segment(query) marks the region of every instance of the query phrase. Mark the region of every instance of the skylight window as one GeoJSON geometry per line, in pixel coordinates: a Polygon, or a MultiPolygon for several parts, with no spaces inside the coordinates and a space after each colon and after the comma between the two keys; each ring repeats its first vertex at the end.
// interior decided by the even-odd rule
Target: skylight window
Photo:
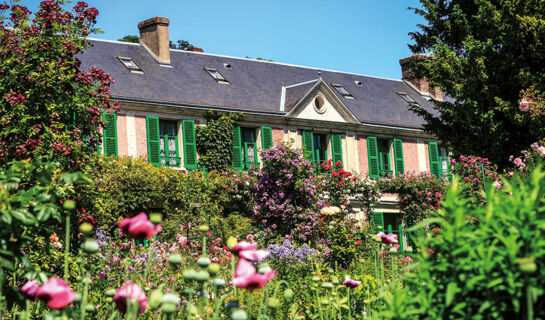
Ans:
{"type": "Polygon", "coordinates": [[[134,62],[132,58],[126,57],[117,57],[118,59],[130,72],[135,73],[142,74],[144,73],[142,69],[134,62]]]}
{"type": "Polygon", "coordinates": [[[230,83],[225,79],[221,73],[215,69],[211,68],[204,68],[205,71],[215,80],[219,83],[228,84],[230,83]]]}
{"type": "Polygon", "coordinates": [[[398,95],[402,98],[408,103],[411,105],[418,105],[418,103],[412,98],[407,94],[403,92],[397,92],[398,95]]]}
{"type": "Polygon", "coordinates": [[[336,84],[332,84],[333,87],[342,95],[346,98],[351,99],[353,99],[353,97],[342,85],[336,84]]]}

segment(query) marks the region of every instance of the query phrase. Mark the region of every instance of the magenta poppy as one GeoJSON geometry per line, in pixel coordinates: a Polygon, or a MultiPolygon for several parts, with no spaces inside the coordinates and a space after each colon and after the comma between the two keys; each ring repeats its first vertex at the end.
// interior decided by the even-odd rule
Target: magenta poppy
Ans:
{"type": "Polygon", "coordinates": [[[238,243],[231,249],[231,252],[237,255],[242,251],[249,250],[255,250],[257,247],[257,243],[250,243],[246,241],[242,241],[238,243]]]}
{"type": "Polygon", "coordinates": [[[131,301],[133,303],[138,303],[139,308],[138,313],[143,313],[147,306],[147,299],[146,295],[139,285],[133,284],[130,280],[126,282],[118,289],[113,298],[116,305],[119,310],[124,314],[127,310],[127,301],[131,301]]]}
{"type": "Polygon", "coordinates": [[[155,233],[156,229],[153,223],[149,221],[147,215],[143,212],[138,215],[134,217],[130,218],[125,218],[121,220],[118,224],[119,229],[129,237],[140,240],[149,239],[153,237],[155,233]]]}
{"type": "Polygon", "coordinates": [[[49,308],[57,310],[64,308],[74,301],[76,295],[64,280],[55,277],[51,277],[46,283],[36,289],[36,297],[46,303],[49,308]]]}
{"type": "Polygon", "coordinates": [[[275,271],[271,270],[265,273],[258,273],[252,263],[244,259],[239,259],[237,267],[235,271],[235,276],[232,282],[235,286],[246,289],[250,290],[259,289],[265,286],[275,275],[275,271]]]}
{"type": "Polygon", "coordinates": [[[239,252],[239,256],[249,261],[259,261],[264,259],[269,256],[269,252],[265,250],[244,250],[239,252]]]}
{"type": "Polygon", "coordinates": [[[30,300],[34,299],[36,295],[36,292],[39,286],[37,280],[29,280],[31,281],[27,281],[21,288],[21,291],[26,298],[30,300]]]}

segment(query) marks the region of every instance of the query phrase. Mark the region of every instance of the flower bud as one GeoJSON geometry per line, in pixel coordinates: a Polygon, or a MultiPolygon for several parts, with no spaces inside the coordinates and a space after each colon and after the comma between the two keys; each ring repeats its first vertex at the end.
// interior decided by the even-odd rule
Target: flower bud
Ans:
{"type": "Polygon", "coordinates": [[[82,283],[85,284],[89,285],[90,284],[92,283],[91,279],[87,277],[86,277],[82,279],[82,283]]]}
{"type": "Polygon", "coordinates": [[[114,288],[110,289],[109,288],[106,292],[105,290],[105,295],[109,297],[113,297],[115,295],[116,291],[116,289],[112,289],[114,288]]]}
{"type": "Polygon", "coordinates": [[[113,302],[113,298],[112,297],[108,297],[107,296],[106,301],[109,303],[113,302]]]}
{"type": "Polygon", "coordinates": [[[536,272],[537,270],[537,266],[534,258],[520,258],[518,259],[519,267],[520,271],[527,274],[532,274],[536,272]]]}
{"type": "Polygon", "coordinates": [[[181,254],[177,253],[171,253],[168,258],[168,262],[173,265],[177,265],[181,264],[182,260],[182,258],[181,254]]]}
{"type": "Polygon", "coordinates": [[[279,307],[281,303],[279,299],[275,297],[270,297],[268,301],[268,304],[270,308],[275,309],[279,307]]]}
{"type": "Polygon", "coordinates": [[[272,269],[268,263],[266,262],[259,264],[258,271],[259,273],[264,274],[272,270],[272,269]]]}
{"type": "Polygon", "coordinates": [[[82,233],[87,234],[88,234],[93,230],[93,226],[91,224],[87,223],[82,223],[79,227],[79,229],[82,233]]]}
{"type": "Polygon", "coordinates": [[[206,257],[200,257],[197,261],[197,263],[200,267],[205,268],[210,265],[211,261],[210,258],[206,257]]]}
{"type": "Polygon", "coordinates": [[[227,239],[226,245],[227,243],[227,247],[231,250],[234,246],[236,246],[238,242],[235,237],[231,236],[227,239]]]}
{"type": "Polygon", "coordinates": [[[209,230],[209,229],[208,225],[203,225],[199,226],[199,231],[204,232],[210,231],[209,230]]]}
{"type": "Polygon", "coordinates": [[[210,276],[208,272],[204,270],[201,270],[196,273],[195,279],[200,282],[203,282],[208,280],[210,276]]]}
{"type": "Polygon", "coordinates": [[[80,293],[76,293],[74,299],[75,302],[80,302],[82,299],[82,295],[80,293]]]}
{"type": "Polygon", "coordinates": [[[197,272],[195,270],[191,269],[186,269],[188,270],[183,270],[182,275],[182,277],[186,280],[195,280],[197,272]]]}
{"type": "Polygon", "coordinates": [[[293,290],[289,288],[285,290],[283,296],[285,301],[289,303],[292,301],[294,294],[293,290]]]}
{"type": "Polygon", "coordinates": [[[187,287],[186,287],[183,292],[188,296],[192,295],[196,292],[195,291],[193,288],[187,287]]]}
{"type": "Polygon", "coordinates": [[[391,247],[389,251],[391,252],[389,253],[396,253],[399,251],[397,249],[392,247],[392,249],[391,247]]]}
{"type": "Polygon", "coordinates": [[[161,303],[164,304],[172,304],[176,305],[178,302],[179,298],[177,295],[170,293],[166,293],[168,294],[163,295],[161,299],[161,303]]]}
{"type": "Polygon", "coordinates": [[[323,298],[321,301],[321,304],[324,305],[329,305],[329,300],[327,298],[323,298]]]}
{"type": "Polygon", "coordinates": [[[337,277],[332,277],[332,284],[337,285],[340,283],[340,282],[337,277]]]}
{"type": "Polygon", "coordinates": [[[226,281],[224,279],[218,278],[214,278],[212,282],[213,285],[217,287],[222,287],[226,285],[226,281]]]}
{"type": "Polygon", "coordinates": [[[247,319],[247,315],[245,311],[240,309],[235,311],[234,311],[231,316],[231,319],[234,320],[245,320],[247,319]]]}
{"type": "Polygon", "coordinates": [[[321,284],[322,288],[329,288],[329,289],[333,288],[333,285],[334,284],[325,282],[321,284]]]}
{"type": "Polygon", "coordinates": [[[67,210],[74,210],[76,206],[76,202],[73,200],[65,200],[63,204],[63,207],[67,210]]]}
{"type": "Polygon", "coordinates": [[[160,289],[159,291],[158,289],[152,292],[149,299],[149,306],[151,309],[155,309],[159,307],[161,303],[163,296],[163,294],[160,289]]]}
{"type": "Polygon", "coordinates": [[[151,212],[149,215],[149,220],[154,224],[158,224],[162,222],[162,213],[158,212],[151,212]]]}
{"type": "Polygon", "coordinates": [[[93,239],[89,239],[91,238],[85,240],[81,247],[82,247],[82,250],[90,254],[95,253],[99,250],[99,246],[97,242],[93,239]]]}
{"type": "Polygon", "coordinates": [[[315,277],[312,277],[311,281],[315,282],[319,282],[322,280],[317,276],[313,276],[315,277]]]}
{"type": "Polygon", "coordinates": [[[209,273],[213,276],[214,276],[219,273],[220,269],[220,265],[217,263],[211,263],[208,267],[207,269],[209,273]]]}
{"type": "Polygon", "coordinates": [[[86,304],[85,311],[88,312],[93,312],[95,311],[95,307],[93,305],[89,304],[87,306],[86,304]]]}
{"type": "Polygon", "coordinates": [[[413,251],[413,248],[410,246],[409,246],[405,248],[405,252],[410,253],[414,252],[413,251]]]}

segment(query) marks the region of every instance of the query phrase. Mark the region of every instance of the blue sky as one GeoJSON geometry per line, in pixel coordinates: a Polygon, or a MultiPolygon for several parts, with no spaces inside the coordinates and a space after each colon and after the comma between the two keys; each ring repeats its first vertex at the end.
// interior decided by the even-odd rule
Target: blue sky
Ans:
{"type": "MultiPolygon", "coordinates": [[[[159,16],[170,18],[171,23],[169,29],[171,40],[184,39],[210,53],[241,57],[261,57],[279,62],[357,73],[388,78],[400,79],[402,73],[397,60],[412,54],[406,45],[412,41],[407,33],[417,30],[417,23],[424,23],[423,19],[406,8],[420,6],[417,0],[269,0],[145,0],[87,0],[89,4],[100,11],[97,26],[105,32],[92,37],[104,39],[115,40],[129,34],[138,35],[137,23],[150,17],[159,16]]],[[[35,0],[20,1],[34,12],[41,1],[35,0]]]]}

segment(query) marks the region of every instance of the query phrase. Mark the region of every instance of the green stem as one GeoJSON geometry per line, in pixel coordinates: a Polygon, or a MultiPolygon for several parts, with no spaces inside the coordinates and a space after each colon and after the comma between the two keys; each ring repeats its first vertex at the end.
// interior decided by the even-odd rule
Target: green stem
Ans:
{"type": "Polygon", "coordinates": [[[320,315],[320,319],[324,320],[324,316],[323,311],[321,305],[321,300],[319,298],[318,289],[315,289],[315,295],[316,303],[318,307],[320,315]]]}
{"type": "Polygon", "coordinates": [[[66,217],[66,226],[65,243],[65,247],[64,268],[64,279],[68,281],[68,270],[70,243],[70,213],[69,213],[65,211],[66,217]]]}
{"type": "Polygon", "coordinates": [[[190,305],[192,304],[192,300],[193,294],[191,293],[189,293],[186,307],[186,312],[187,318],[188,320],[191,319],[190,305]]]}
{"type": "MultiPolygon", "coordinates": [[[[235,256],[236,255],[232,254],[231,261],[232,276],[234,279],[236,265],[235,256]]],[[[238,299],[237,288],[236,286],[233,286],[234,294],[234,299],[236,300],[238,299]]]]}
{"type": "MultiPolygon", "coordinates": [[[[85,281],[83,294],[82,301],[81,306],[80,304],[81,312],[80,319],[83,320],[85,319],[86,308],[88,299],[88,291],[89,285],[88,281],[85,281]]],[[[86,280],[89,280],[89,275],[87,271],[86,274],[86,280]]]]}
{"type": "Polygon", "coordinates": [[[153,248],[154,244],[154,242],[155,241],[151,240],[152,241],[148,250],[148,258],[146,263],[146,267],[144,277],[144,285],[148,282],[149,272],[151,265],[152,256],[154,252],[153,248]]]}
{"type": "Polygon", "coordinates": [[[25,320],[30,320],[31,305],[30,300],[26,299],[25,300],[25,320]]]}
{"type": "Polygon", "coordinates": [[[348,320],[351,320],[351,309],[352,305],[350,299],[350,288],[347,288],[347,295],[348,311],[348,320]]]}
{"type": "Polygon", "coordinates": [[[533,320],[534,316],[533,307],[533,302],[531,289],[532,289],[530,285],[528,284],[526,287],[526,291],[527,309],[527,320],[533,320]]]}

